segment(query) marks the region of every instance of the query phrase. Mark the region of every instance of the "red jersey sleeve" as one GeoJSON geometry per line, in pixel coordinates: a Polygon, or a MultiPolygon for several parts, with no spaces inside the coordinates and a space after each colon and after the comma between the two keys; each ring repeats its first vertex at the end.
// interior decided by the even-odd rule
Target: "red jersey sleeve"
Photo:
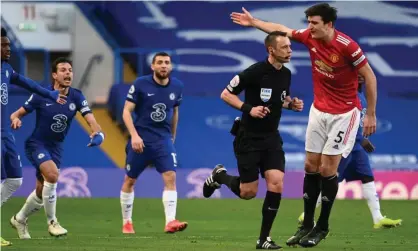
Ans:
{"type": "Polygon", "coordinates": [[[310,31],[307,29],[301,29],[297,30],[293,30],[292,33],[292,40],[294,40],[298,42],[302,43],[306,45],[309,37],[310,37],[310,31]]]}
{"type": "Polygon", "coordinates": [[[357,70],[364,66],[368,61],[362,50],[358,44],[354,41],[351,41],[346,48],[346,56],[348,59],[357,70]]]}

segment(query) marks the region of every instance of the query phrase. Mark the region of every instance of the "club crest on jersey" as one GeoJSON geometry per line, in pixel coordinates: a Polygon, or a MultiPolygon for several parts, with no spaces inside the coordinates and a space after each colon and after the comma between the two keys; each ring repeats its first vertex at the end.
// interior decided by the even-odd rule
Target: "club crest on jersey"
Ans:
{"type": "Polygon", "coordinates": [[[169,96],[170,100],[174,100],[175,98],[175,94],[173,93],[172,92],[169,96]]]}
{"type": "Polygon", "coordinates": [[[72,111],[74,111],[76,108],[75,104],[73,103],[72,102],[69,106],[69,109],[72,111]]]}
{"type": "Polygon", "coordinates": [[[272,89],[265,88],[261,88],[260,95],[261,100],[264,102],[266,102],[270,100],[272,93],[272,89]]]}
{"type": "Polygon", "coordinates": [[[330,55],[330,59],[333,63],[337,63],[339,60],[339,56],[336,54],[332,54],[330,55]]]}
{"type": "Polygon", "coordinates": [[[41,159],[45,157],[45,154],[41,153],[38,155],[38,159],[41,159]]]}

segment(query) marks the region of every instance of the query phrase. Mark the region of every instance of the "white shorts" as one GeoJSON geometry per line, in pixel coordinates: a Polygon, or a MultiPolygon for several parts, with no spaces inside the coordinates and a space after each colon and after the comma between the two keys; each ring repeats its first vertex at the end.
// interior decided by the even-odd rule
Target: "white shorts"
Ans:
{"type": "Polygon", "coordinates": [[[310,109],[309,119],[306,134],[305,150],[309,152],[320,153],[327,155],[337,155],[341,154],[344,158],[348,156],[352,149],[355,143],[357,131],[358,131],[360,120],[360,111],[358,108],[354,108],[349,112],[341,114],[331,114],[322,112],[315,108],[313,103],[310,109]]]}

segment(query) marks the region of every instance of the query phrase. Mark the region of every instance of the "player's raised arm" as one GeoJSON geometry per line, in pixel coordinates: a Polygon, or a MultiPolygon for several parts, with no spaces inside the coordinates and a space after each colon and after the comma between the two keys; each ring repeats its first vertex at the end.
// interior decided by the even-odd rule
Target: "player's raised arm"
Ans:
{"type": "Polygon", "coordinates": [[[43,97],[48,98],[56,102],[62,104],[66,104],[65,95],[60,95],[59,90],[51,91],[44,88],[41,85],[34,81],[19,74],[15,72],[13,72],[11,79],[11,83],[17,85],[37,94],[38,94],[43,97]]]}
{"type": "Polygon", "coordinates": [[[291,29],[281,24],[268,22],[255,18],[243,7],[242,8],[243,13],[236,12],[232,12],[230,16],[233,22],[242,26],[251,27],[253,27],[263,31],[267,33],[271,33],[273,31],[279,31],[286,32],[286,33],[288,37],[292,37],[292,35],[293,29],[291,29]]]}

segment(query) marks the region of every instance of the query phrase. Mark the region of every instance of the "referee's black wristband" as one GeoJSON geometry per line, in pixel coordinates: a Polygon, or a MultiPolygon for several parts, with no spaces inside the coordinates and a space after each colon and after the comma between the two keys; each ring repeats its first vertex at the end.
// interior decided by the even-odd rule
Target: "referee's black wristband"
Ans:
{"type": "Polygon", "coordinates": [[[288,105],[288,110],[292,110],[293,106],[293,102],[289,102],[288,105]]]}
{"type": "Polygon", "coordinates": [[[249,104],[244,103],[241,107],[240,110],[245,113],[248,113],[248,115],[251,111],[253,107],[249,104]]]}

